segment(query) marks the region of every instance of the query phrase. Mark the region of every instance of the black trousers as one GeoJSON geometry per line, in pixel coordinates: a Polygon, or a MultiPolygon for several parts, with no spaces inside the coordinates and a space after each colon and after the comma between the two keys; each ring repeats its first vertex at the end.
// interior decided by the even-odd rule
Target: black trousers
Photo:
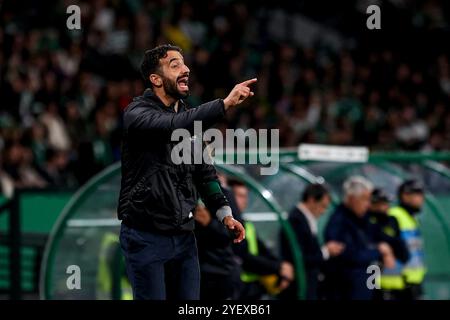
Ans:
{"type": "Polygon", "coordinates": [[[196,242],[193,231],[178,235],[165,235],[144,231],[134,229],[122,224],[120,234],[120,240],[121,246],[125,259],[127,274],[133,290],[133,297],[137,300],[198,300],[200,297],[200,274],[196,242]]]}

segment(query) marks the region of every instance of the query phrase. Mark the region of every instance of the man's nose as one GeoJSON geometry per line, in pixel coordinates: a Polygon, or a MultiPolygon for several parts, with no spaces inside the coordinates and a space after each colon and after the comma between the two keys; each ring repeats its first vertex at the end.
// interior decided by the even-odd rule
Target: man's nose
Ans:
{"type": "Polygon", "coordinates": [[[190,69],[186,66],[188,65],[184,65],[183,69],[183,73],[189,73],[190,71],[190,69]]]}

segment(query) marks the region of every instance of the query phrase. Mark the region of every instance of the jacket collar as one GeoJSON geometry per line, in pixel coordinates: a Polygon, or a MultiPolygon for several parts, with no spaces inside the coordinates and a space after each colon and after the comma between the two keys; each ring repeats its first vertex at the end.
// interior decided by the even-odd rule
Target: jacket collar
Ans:
{"type": "Polygon", "coordinates": [[[341,203],[340,208],[340,212],[341,210],[342,214],[349,218],[349,219],[358,225],[362,225],[366,224],[368,220],[368,216],[367,214],[362,217],[357,216],[354,212],[343,203],[341,203]]]}
{"type": "MultiPolygon", "coordinates": [[[[176,103],[173,104],[169,107],[165,106],[164,104],[158,96],[154,93],[152,89],[148,88],[146,88],[142,96],[145,99],[150,100],[160,107],[164,109],[165,110],[169,110],[173,112],[175,112],[174,108],[175,104],[176,103]]],[[[187,106],[183,99],[179,99],[178,102],[178,112],[183,111],[187,109],[187,106]]]]}

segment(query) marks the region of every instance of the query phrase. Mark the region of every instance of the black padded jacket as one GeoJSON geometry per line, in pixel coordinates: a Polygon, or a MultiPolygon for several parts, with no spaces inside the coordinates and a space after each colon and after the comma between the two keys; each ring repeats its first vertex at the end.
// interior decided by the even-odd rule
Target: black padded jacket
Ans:
{"type": "Polygon", "coordinates": [[[184,101],[178,100],[178,109],[176,113],[173,106],[166,107],[151,89],[146,89],[142,96],[134,98],[124,111],[123,116],[123,135],[121,155],[121,187],[118,206],[118,217],[123,223],[132,228],[169,234],[174,234],[192,231],[195,225],[193,217],[194,209],[200,196],[210,211],[214,213],[219,208],[228,204],[227,199],[220,190],[215,169],[213,165],[202,162],[202,164],[174,164],[171,157],[172,149],[180,142],[171,140],[172,132],[177,129],[187,129],[192,136],[194,129],[194,121],[201,121],[203,130],[207,129],[223,118],[225,113],[223,100],[219,99],[203,104],[195,108],[189,108],[184,101]]]}

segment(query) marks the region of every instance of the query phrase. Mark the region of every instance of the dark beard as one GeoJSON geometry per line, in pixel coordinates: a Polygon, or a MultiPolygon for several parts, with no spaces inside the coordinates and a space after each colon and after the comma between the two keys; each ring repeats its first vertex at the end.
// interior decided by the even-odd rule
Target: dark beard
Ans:
{"type": "Polygon", "coordinates": [[[405,209],[412,215],[416,215],[421,212],[421,208],[417,208],[409,205],[402,202],[399,204],[405,209]]]}
{"type": "Polygon", "coordinates": [[[166,94],[177,100],[187,98],[189,95],[189,91],[185,94],[178,91],[176,81],[173,82],[169,79],[165,77],[162,77],[163,83],[163,87],[165,91],[166,94]]]}

